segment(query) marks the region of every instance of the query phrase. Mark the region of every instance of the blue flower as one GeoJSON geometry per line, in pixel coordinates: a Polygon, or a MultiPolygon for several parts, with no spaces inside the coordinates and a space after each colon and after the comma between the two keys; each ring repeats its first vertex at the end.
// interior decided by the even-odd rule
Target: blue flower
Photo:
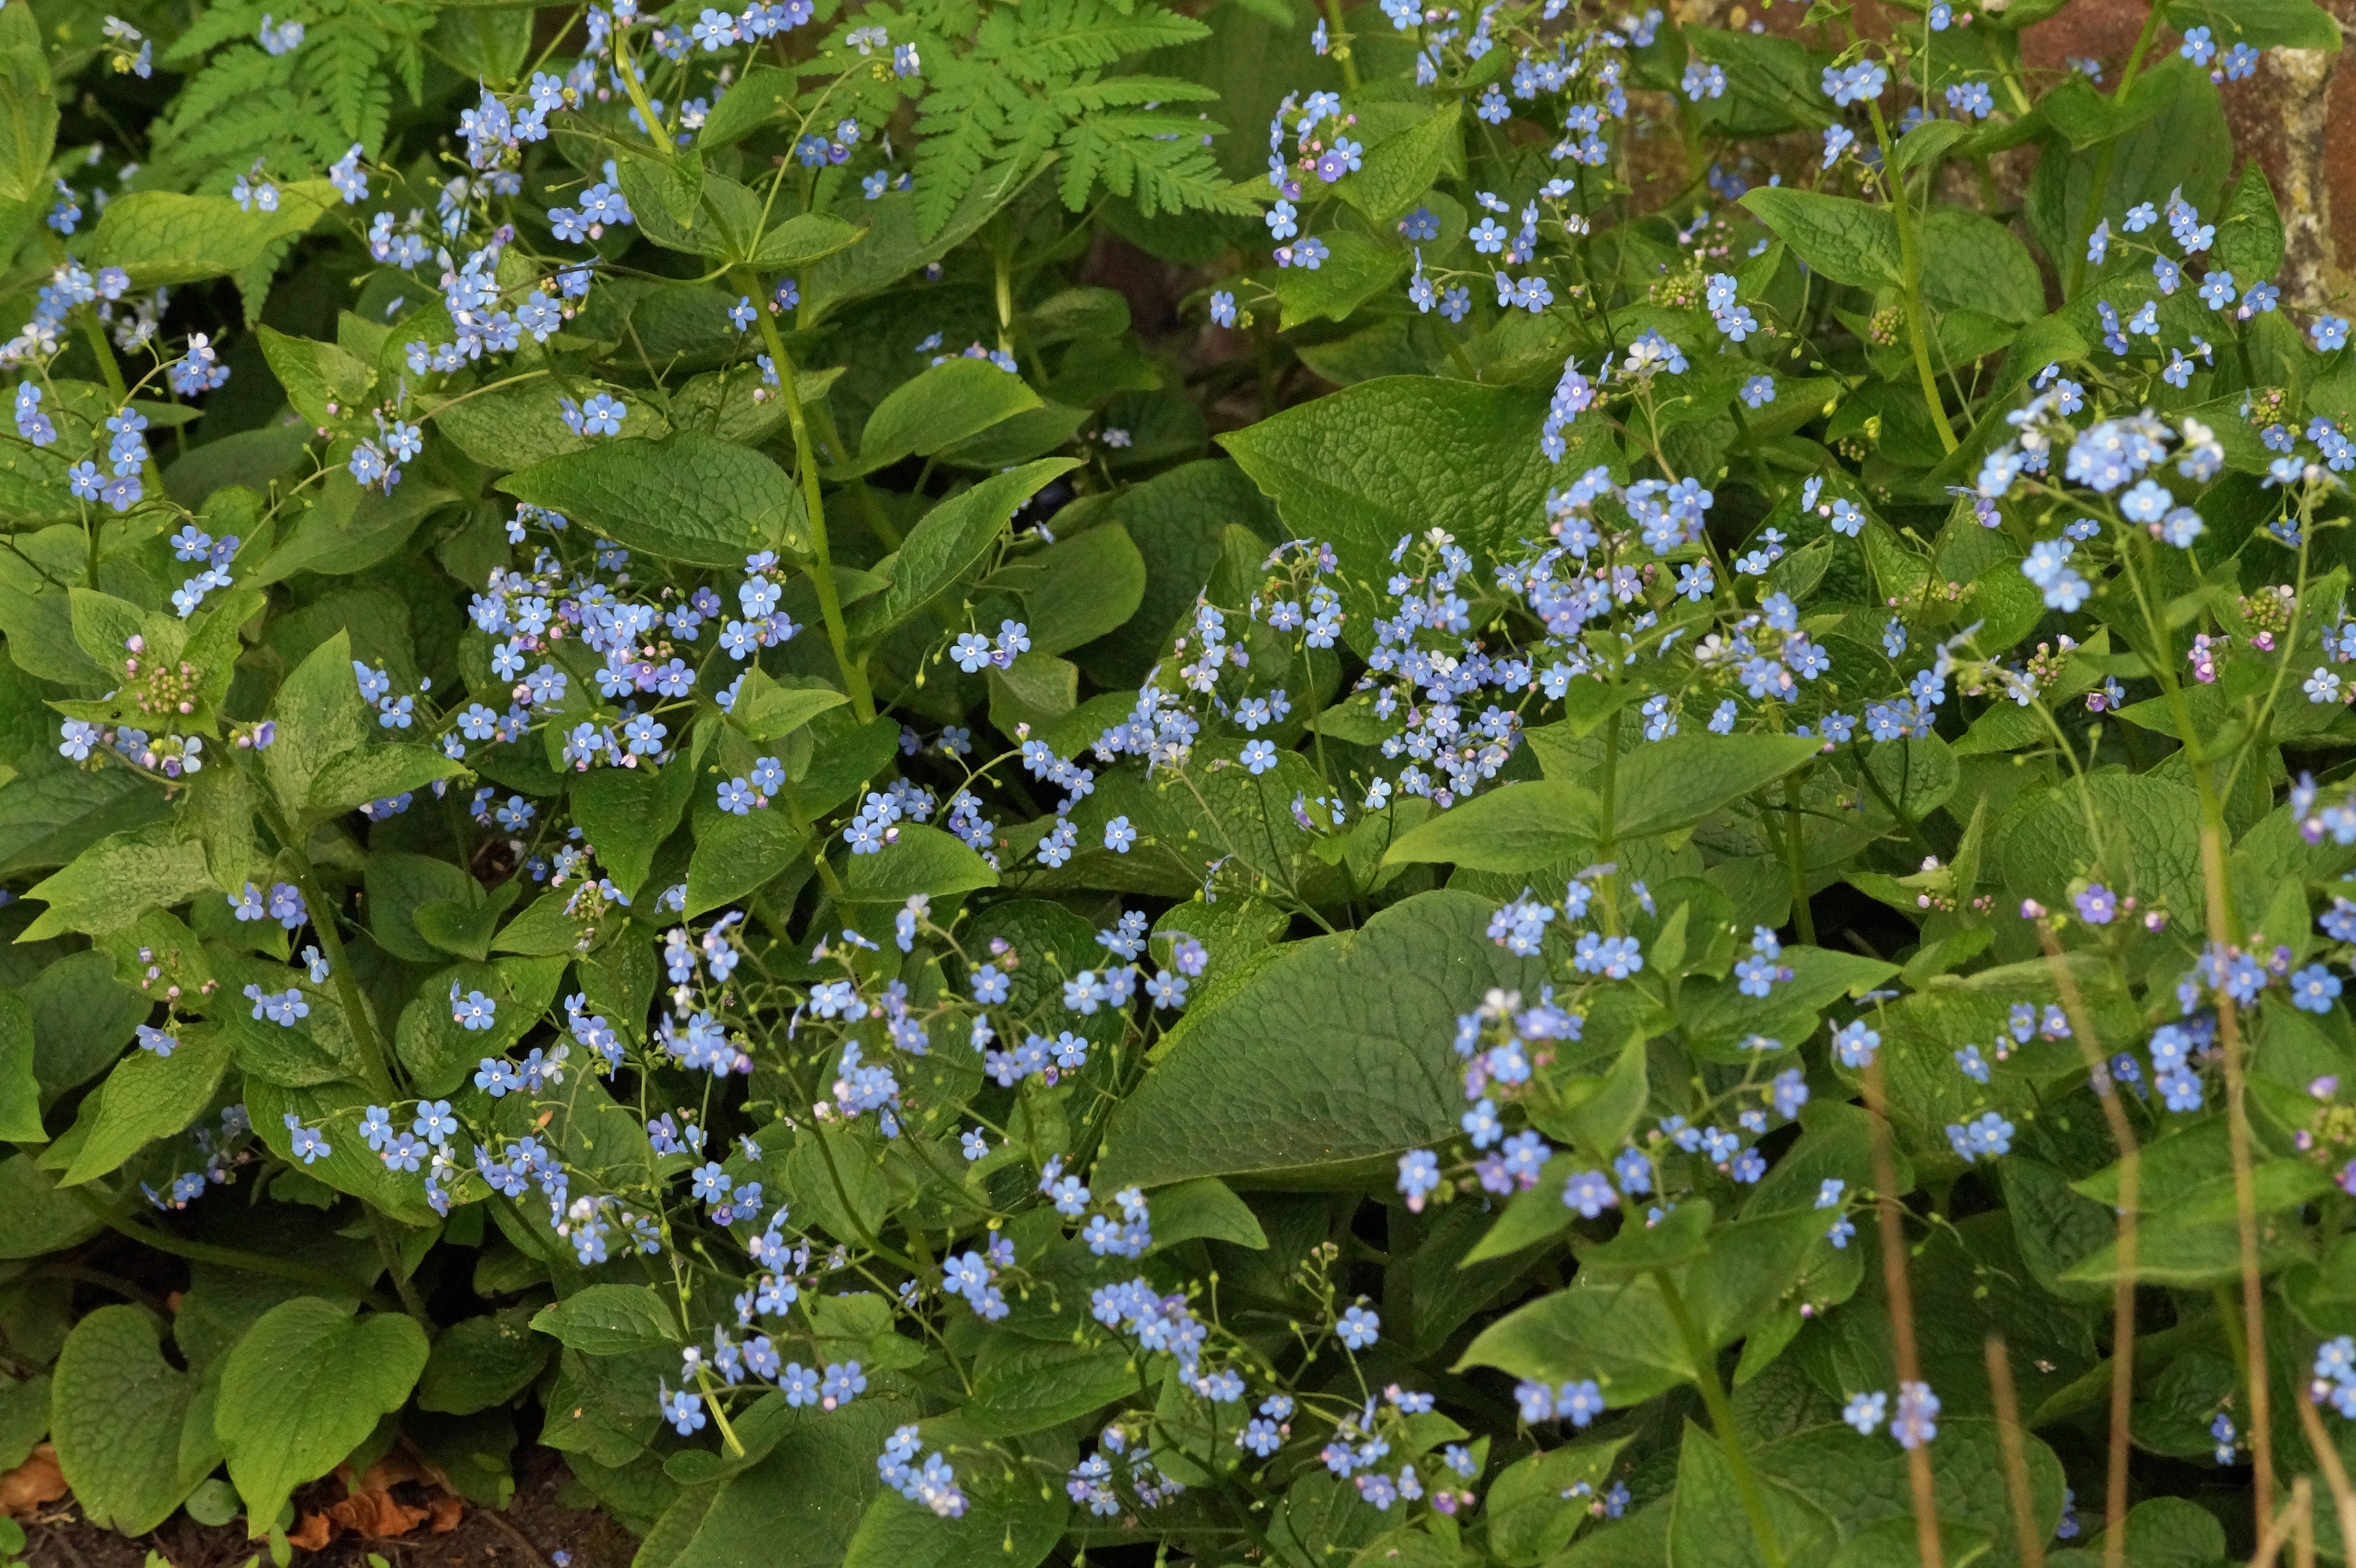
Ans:
{"type": "Polygon", "coordinates": [[[412,1125],[412,1134],[437,1147],[444,1144],[457,1125],[447,1100],[422,1102],[412,1125]]]}
{"type": "Polygon", "coordinates": [[[589,435],[618,435],[627,411],[625,403],[609,394],[601,392],[592,396],[581,407],[583,432],[589,435]]]}
{"type": "Polygon", "coordinates": [[[1378,1339],[1380,1321],[1377,1314],[1362,1307],[1355,1306],[1345,1310],[1336,1327],[1340,1338],[1346,1348],[1355,1351],[1372,1346],[1378,1339]]]}
{"type": "Polygon", "coordinates": [[[453,981],[450,996],[453,1019],[468,1031],[488,1030],[496,1026],[496,1001],[477,990],[468,991],[463,999],[459,997],[457,982],[453,981]]]}
{"type": "Polygon", "coordinates": [[[1401,1156],[1398,1162],[1398,1189],[1406,1198],[1410,1211],[1420,1211],[1429,1193],[1440,1185],[1440,1176],[1437,1156],[1430,1151],[1417,1149],[1401,1156]]]}
{"type": "Polygon", "coordinates": [[[1255,740],[1246,743],[1242,750],[1240,760],[1251,774],[1258,775],[1276,766],[1277,748],[1266,740],[1255,740]]]}
{"type": "Polygon", "coordinates": [[[1591,1169],[1578,1173],[1569,1179],[1561,1195],[1563,1203],[1585,1218],[1597,1218],[1604,1209],[1617,1205],[1619,1199],[1602,1171],[1591,1169]]]}
{"type": "Polygon", "coordinates": [[[2290,975],[2289,982],[2293,1004],[2299,1009],[2319,1014],[2329,1012],[2333,1000],[2342,993],[2342,984],[2325,965],[2317,963],[2290,975]]]}

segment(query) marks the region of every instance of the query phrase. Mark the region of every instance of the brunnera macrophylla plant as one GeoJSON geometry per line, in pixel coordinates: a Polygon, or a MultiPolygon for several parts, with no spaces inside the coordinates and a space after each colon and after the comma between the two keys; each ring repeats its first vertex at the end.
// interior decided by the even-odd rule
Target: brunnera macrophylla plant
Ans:
{"type": "Polygon", "coordinates": [[[0,470],[0,923],[2,1469],[47,1437],[85,1516],[137,1535],[181,1511],[281,1542],[322,1528],[297,1488],[403,1444],[496,1509],[531,1436],[665,1563],[1080,1563],[1560,1564],[2204,1560],[2338,1536],[2356,1375],[2356,1039],[2340,996],[2356,942],[2356,631],[2346,613],[2356,387],[2344,302],[2288,293],[2276,198],[2222,119],[2270,50],[2337,48],[2338,28],[2306,0],[2169,0],[2123,59],[2032,71],[2019,36],[2059,5],[1809,11],[1727,30],[1575,6],[995,5],[129,7],[0,5],[0,173],[13,430],[0,470]],[[1174,335],[1086,279],[1103,235],[1196,271],[1174,335]]]}

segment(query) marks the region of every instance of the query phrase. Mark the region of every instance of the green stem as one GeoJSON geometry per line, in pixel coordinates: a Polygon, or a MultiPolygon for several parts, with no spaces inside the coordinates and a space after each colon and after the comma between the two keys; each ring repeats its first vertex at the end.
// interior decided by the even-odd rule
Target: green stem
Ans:
{"type": "MultiPolygon", "coordinates": [[[[2071,237],[2070,274],[2064,298],[2074,298],[2082,287],[2088,261],[2084,242],[2099,220],[2107,195],[2107,187],[2114,165],[2118,139],[2114,138],[2103,144],[2083,213],[2071,237]]],[[[2141,65],[2163,18],[2160,5],[2153,4],[2110,101],[2115,104],[2122,103],[2137,78],[2141,65]]]]}
{"type": "Polygon", "coordinates": [[[94,354],[102,375],[118,408],[125,404],[128,396],[127,388],[104,331],[92,308],[86,308],[79,314],[83,333],[94,354]]]}
{"type": "Polygon", "coordinates": [[[304,846],[271,798],[267,785],[256,780],[254,788],[262,816],[286,852],[292,876],[303,898],[321,949],[327,961],[337,1001],[346,1016],[352,1037],[361,1049],[362,1067],[372,1097],[389,1103],[398,1092],[390,1057],[355,978],[337,929],[336,908],[325,898],[304,846]]]}
{"type": "Polygon", "coordinates": [[[1344,36],[1340,0],[1324,0],[1324,8],[1332,36],[1329,47],[1333,57],[1341,66],[1345,90],[1354,93],[1360,90],[1361,83],[1353,55],[1344,36]]]}
{"type": "Polygon", "coordinates": [[[1655,1269],[1651,1276],[1679,1333],[1693,1368],[1694,1380],[1729,1465],[1756,1539],[1769,1568],[1785,1568],[1787,1561],[1767,1510],[1764,1496],[1752,1471],[1736,1427],[1734,1413],[1717,1375],[1714,1357],[1697,1328],[1671,1275],[1665,1269],[1655,1269]]]}
{"type": "MultiPolygon", "coordinates": [[[[863,667],[851,656],[839,595],[833,578],[824,516],[816,449],[796,385],[793,364],[768,310],[757,311],[756,321],[776,368],[796,446],[799,474],[803,487],[813,564],[809,572],[819,599],[822,619],[857,720],[863,727],[876,715],[863,667]]],[[[739,269],[734,278],[741,292],[758,297],[757,281],[749,269],[739,269]]],[[[838,459],[850,454],[838,451],[838,459]]]]}
{"type": "Polygon", "coordinates": [[[1784,849],[1792,891],[1794,917],[1802,944],[1815,946],[1816,941],[1805,878],[1804,833],[1791,777],[1787,775],[1783,784],[1784,849]]]}
{"type": "Polygon", "coordinates": [[[403,1310],[432,1338],[436,1328],[404,1266],[399,1244],[385,1216],[372,1205],[363,1201],[379,1256],[394,1285],[403,1310]]]}
{"type": "MultiPolygon", "coordinates": [[[[1920,243],[1901,176],[1888,175],[1890,205],[1896,221],[1901,251],[1903,296],[1917,376],[1944,451],[1953,453],[1959,444],[1945,410],[1930,354],[1929,328],[1922,298],[1920,243]]],[[[1891,146],[1886,121],[1877,101],[1868,102],[1887,171],[1891,146]]]]}
{"type": "Polygon", "coordinates": [[[64,1189],[112,1231],[156,1251],[195,1262],[289,1279],[356,1298],[379,1310],[396,1310],[396,1303],[343,1276],[272,1255],[187,1240],[120,1216],[86,1187],[64,1189]]]}

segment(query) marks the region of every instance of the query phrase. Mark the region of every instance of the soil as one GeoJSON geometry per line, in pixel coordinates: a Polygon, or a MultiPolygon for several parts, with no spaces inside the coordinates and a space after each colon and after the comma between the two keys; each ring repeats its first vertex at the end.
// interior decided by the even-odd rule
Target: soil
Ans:
{"type": "MultiPolygon", "coordinates": [[[[372,1559],[394,1568],[559,1568],[558,1552],[570,1557],[565,1568],[627,1568],[637,1550],[637,1539],[613,1520],[585,1504],[557,1452],[533,1445],[516,1454],[516,1494],[503,1513],[466,1503],[457,1509],[455,1527],[436,1534],[430,1517],[406,1534],[371,1538],[345,1531],[316,1552],[294,1551],[294,1562],[306,1568],[373,1568],[372,1559]]],[[[27,1538],[25,1561],[36,1568],[144,1568],[154,1551],[172,1568],[240,1568],[259,1554],[261,1564],[269,1564],[267,1543],[247,1541],[241,1520],[220,1527],[201,1526],[182,1513],[148,1536],[128,1539],[85,1521],[69,1500],[22,1521],[27,1538]]],[[[319,1512],[344,1499],[344,1487],[327,1479],[296,1492],[297,1516],[319,1512]]],[[[395,1499],[423,1510],[434,1500],[432,1488],[404,1480],[391,1489],[395,1499]]]]}

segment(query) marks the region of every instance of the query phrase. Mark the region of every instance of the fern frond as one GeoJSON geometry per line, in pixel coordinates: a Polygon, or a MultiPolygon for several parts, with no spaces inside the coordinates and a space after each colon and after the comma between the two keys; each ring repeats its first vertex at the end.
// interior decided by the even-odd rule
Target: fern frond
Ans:
{"type": "Polygon", "coordinates": [[[201,58],[206,51],[238,38],[252,39],[258,34],[261,16],[269,0],[233,0],[230,3],[214,5],[202,10],[191,26],[163,51],[161,62],[168,69],[181,69],[201,58]]]}
{"type": "Polygon", "coordinates": [[[1183,44],[1209,36],[1206,25],[1155,6],[1143,6],[1129,16],[1108,12],[1098,0],[1024,0],[1013,46],[998,51],[1001,65],[1018,80],[1039,84],[1114,64],[1125,56],[1183,44]]]}
{"type": "Polygon", "coordinates": [[[359,17],[346,16],[320,24],[303,51],[303,84],[320,99],[327,112],[341,126],[346,143],[361,142],[373,152],[390,115],[391,97],[379,66],[391,40],[380,28],[359,17]]]}
{"type": "Polygon", "coordinates": [[[292,57],[273,57],[250,44],[224,50],[182,87],[158,140],[170,142],[177,133],[192,131],[226,113],[241,113],[252,98],[290,86],[295,67],[292,57]]]}
{"type": "Polygon", "coordinates": [[[1226,194],[1228,181],[1202,143],[1203,123],[1160,115],[1098,115],[1075,123],[1057,144],[1066,165],[1060,184],[1066,205],[1076,210],[1084,204],[1090,184],[1097,178],[1117,194],[1132,197],[1148,218],[1159,211],[1207,210],[1244,214],[1253,209],[1226,194]],[[1077,179],[1072,171],[1082,167],[1089,171],[1086,179],[1077,179]],[[1185,127],[1178,135],[1169,133],[1173,125],[1185,127]]]}
{"type": "Polygon", "coordinates": [[[972,112],[967,104],[962,112],[927,117],[918,123],[919,142],[915,155],[915,197],[920,235],[927,239],[938,232],[997,151],[990,116],[972,112]]]}
{"type": "Polygon", "coordinates": [[[1183,101],[1215,101],[1219,96],[1215,91],[1171,79],[1148,77],[1119,77],[1078,82],[1049,93],[1049,101],[1066,118],[1122,107],[1183,101]]]}

